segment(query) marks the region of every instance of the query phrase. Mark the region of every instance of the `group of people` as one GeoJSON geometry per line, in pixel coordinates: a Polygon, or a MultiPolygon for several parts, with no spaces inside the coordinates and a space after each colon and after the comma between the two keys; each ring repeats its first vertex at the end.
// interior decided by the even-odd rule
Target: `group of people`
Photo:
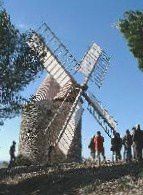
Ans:
{"type": "MultiPolygon", "coordinates": [[[[128,130],[126,130],[126,133],[124,137],[122,138],[121,138],[119,133],[114,131],[113,138],[111,138],[111,146],[110,150],[112,151],[112,161],[114,162],[116,161],[117,162],[123,159],[124,160],[127,162],[131,162],[133,160],[142,161],[143,157],[143,130],[141,130],[141,128],[139,124],[137,126],[132,128],[131,132],[128,130]],[[122,155],[121,152],[122,148],[124,148],[123,157],[122,159],[122,155]]],[[[106,162],[105,152],[104,145],[104,137],[102,136],[100,131],[97,131],[97,135],[94,135],[91,139],[89,146],[88,146],[91,152],[91,156],[93,160],[97,160],[100,165],[101,162],[101,155],[102,157],[104,162],[106,162]]],[[[10,162],[9,166],[12,166],[14,163],[16,158],[15,155],[15,149],[16,143],[14,140],[9,150],[10,158],[10,162]]],[[[53,148],[51,147],[48,154],[50,161],[51,152],[53,148]]]]}
{"type": "MultiPolygon", "coordinates": [[[[123,159],[127,162],[132,162],[130,161],[135,160],[142,161],[143,157],[142,150],[143,152],[143,129],[142,131],[140,125],[136,125],[138,126],[132,128],[131,132],[128,130],[126,130],[126,133],[124,137],[122,138],[121,138],[119,133],[114,131],[113,138],[111,138],[111,142],[112,160],[113,162],[117,162],[123,159]],[[124,151],[123,152],[123,158],[121,152],[123,147],[124,151]]],[[[91,152],[91,156],[93,160],[98,160],[99,165],[101,161],[101,156],[102,156],[104,161],[106,161],[104,145],[104,137],[102,136],[100,131],[97,131],[97,135],[93,136],[90,142],[89,146],[88,146],[91,152]]]]}

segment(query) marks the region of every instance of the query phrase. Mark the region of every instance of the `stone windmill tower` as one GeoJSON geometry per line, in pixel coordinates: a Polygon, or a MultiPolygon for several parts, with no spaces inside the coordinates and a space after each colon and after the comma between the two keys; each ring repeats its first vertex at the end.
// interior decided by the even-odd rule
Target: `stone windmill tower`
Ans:
{"type": "Polygon", "coordinates": [[[99,103],[95,96],[89,93],[88,89],[88,85],[91,80],[99,87],[100,87],[109,64],[109,59],[99,46],[95,43],[93,43],[83,58],[80,63],[79,63],[46,24],[44,23],[39,29],[38,35],[36,32],[32,32],[27,43],[32,50],[43,60],[43,53],[45,53],[43,64],[48,73],[46,77],[37,91],[33,101],[23,110],[20,136],[19,153],[20,154],[30,159],[35,164],[43,164],[48,162],[48,148],[52,145],[54,145],[54,152],[52,157],[52,161],[65,162],[81,161],[81,123],[83,110],[82,105],[84,100],[86,100],[88,104],[88,109],[109,136],[116,130],[116,123],[108,113],[99,103]]]}

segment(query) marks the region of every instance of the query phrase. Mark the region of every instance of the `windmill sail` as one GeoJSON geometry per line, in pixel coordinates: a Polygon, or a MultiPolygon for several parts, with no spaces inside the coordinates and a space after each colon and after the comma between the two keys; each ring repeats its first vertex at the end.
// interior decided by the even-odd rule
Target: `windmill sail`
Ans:
{"type": "Polygon", "coordinates": [[[98,61],[98,63],[92,75],[91,76],[90,81],[91,81],[96,84],[99,88],[102,86],[104,79],[109,67],[110,63],[110,58],[105,54],[106,53],[102,51],[102,55],[100,57],[98,61]]]}
{"type": "Polygon", "coordinates": [[[105,75],[107,72],[109,65],[110,58],[107,55],[96,43],[93,43],[89,49],[86,53],[82,60],[78,71],[82,73],[87,77],[91,71],[92,69],[92,74],[90,74],[90,76],[89,80],[93,82],[95,84],[100,88],[102,86],[105,75]],[[96,65],[93,70],[94,63],[96,65]]]}
{"type": "Polygon", "coordinates": [[[58,146],[63,153],[63,154],[68,155],[68,152],[72,143],[73,139],[75,135],[75,130],[77,127],[81,119],[82,114],[83,110],[81,102],[79,101],[72,116],[67,125],[65,130],[61,136],[60,134],[57,140],[58,146]]]}
{"type": "Polygon", "coordinates": [[[33,50],[38,54],[39,58],[45,62],[43,64],[48,73],[55,79],[60,86],[61,87],[63,87],[67,82],[71,82],[72,78],[69,73],[61,63],[51,50],[45,44],[43,40],[37,33],[33,32],[29,39],[28,44],[31,48],[33,50]],[[43,53],[46,54],[43,60],[43,53]]]}
{"type": "Polygon", "coordinates": [[[95,43],[94,42],[87,52],[83,58],[80,65],[79,71],[83,73],[87,78],[91,72],[92,70],[93,72],[93,68],[96,63],[97,65],[97,62],[102,52],[101,48],[95,43]]]}
{"type": "Polygon", "coordinates": [[[84,96],[88,103],[89,104],[88,107],[89,112],[92,114],[97,121],[102,127],[110,138],[111,138],[113,133],[116,132],[117,128],[117,122],[109,115],[108,111],[103,108],[99,102],[95,97],[94,95],[87,93],[89,94],[85,93],[84,92],[84,96]]]}
{"type": "Polygon", "coordinates": [[[60,40],[56,35],[50,28],[46,23],[43,23],[39,29],[38,28],[38,33],[43,37],[44,37],[45,44],[46,44],[48,48],[52,51],[54,55],[66,69],[68,72],[73,73],[71,72],[75,73],[75,69],[78,69],[79,65],[78,61],[76,59],[63,43],[60,40]]]}

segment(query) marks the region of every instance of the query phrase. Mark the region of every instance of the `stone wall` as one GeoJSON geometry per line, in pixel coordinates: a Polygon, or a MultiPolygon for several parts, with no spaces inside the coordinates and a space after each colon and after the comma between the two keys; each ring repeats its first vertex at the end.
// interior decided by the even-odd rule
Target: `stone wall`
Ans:
{"type": "MultiPolygon", "coordinates": [[[[66,117],[71,107],[72,103],[65,102],[65,103],[60,113],[56,118],[50,128],[45,132],[45,128],[46,130],[47,126],[53,117],[56,111],[61,103],[61,101],[57,101],[57,100],[53,102],[48,100],[43,100],[38,102],[32,103],[27,106],[23,109],[21,128],[20,135],[19,150],[19,154],[29,158],[32,162],[34,164],[46,164],[48,161],[48,149],[50,144],[55,142],[64,123],[66,117]]],[[[52,155],[52,162],[69,162],[76,161],[76,162],[81,160],[81,119],[79,123],[79,124],[75,130],[75,131],[71,146],[69,150],[68,155],[66,156],[60,151],[58,147],[56,147],[52,155]]]]}

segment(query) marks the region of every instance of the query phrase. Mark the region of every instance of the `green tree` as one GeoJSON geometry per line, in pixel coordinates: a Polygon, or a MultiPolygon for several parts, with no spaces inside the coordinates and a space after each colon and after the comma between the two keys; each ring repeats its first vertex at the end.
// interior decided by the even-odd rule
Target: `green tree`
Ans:
{"type": "Polygon", "coordinates": [[[129,11],[124,13],[124,18],[119,21],[119,26],[120,30],[123,34],[126,40],[131,52],[132,52],[135,58],[137,58],[140,70],[142,70],[143,72],[143,11],[129,11]]]}
{"type": "Polygon", "coordinates": [[[34,51],[30,49],[27,43],[27,41],[31,33],[20,33],[11,22],[10,17],[7,13],[6,10],[1,10],[0,13],[0,94],[1,92],[0,101],[0,119],[9,118],[11,118],[20,113],[22,106],[24,101],[27,101],[20,94],[21,91],[33,80],[34,80],[37,74],[38,73],[43,70],[43,65],[42,61],[40,61],[38,56],[34,51]]]}

